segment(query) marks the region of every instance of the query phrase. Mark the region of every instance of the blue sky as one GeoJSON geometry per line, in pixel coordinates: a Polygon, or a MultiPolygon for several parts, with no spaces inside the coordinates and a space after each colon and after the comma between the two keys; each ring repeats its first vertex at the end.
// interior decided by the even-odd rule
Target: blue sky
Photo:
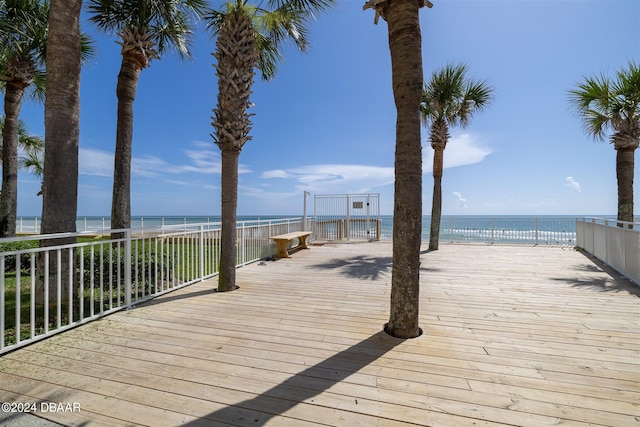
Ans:
{"type": "MultiPolygon", "coordinates": [[[[603,72],[611,75],[631,60],[640,61],[640,0],[433,0],[434,8],[421,10],[424,78],[449,62],[466,62],[472,78],[488,79],[496,96],[490,108],[476,115],[467,129],[454,129],[446,150],[443,183],[443,215],[587,215],[616,214],[615,151],[610,144],[589,141],[567,103],[567,92],[585,76],[603,72]]],[[[311,30],[311,50],[305,55],[288,46],[277,76],[272,82],[255,81],[252,138],[241,153],[238,215],[302,214],[303,194],[381,193],[381,213],[392,214],[395,123],[386,22],[373,25],[373,11],[362,11],[363,1],[339,1],[336,7],[320,17],[311,30]]],[[[220,215],[220,154],[211,137],[211,111],[216,105],[217,86],[211,56],[215,46],[204,30],[199,30],[193,47],[194,61],[182,62],[171,52],[141,72],[134,110],[132,215],[220,215]]],[[[121,59],[114,37],[101,34],[87,21],[82,29],[97,38],[97,55],[83,70],[81,88],[80,182],[78,216],[108,215],[110,211],[117,100],[114,92],[121,59]]],[[[41,214],[40,183],[27,173],[20,174],[18,216],[32,216],[41,214]]],[[[432,191],[432,152],[423,127],[423,213],[430,214],[432,191]]],[[[32,134],[44,135],[43,106],[25,100],[21,116],[32,134]]],[[[636,161],[635,207],[640,213],[640,169],[636,161]]]]}

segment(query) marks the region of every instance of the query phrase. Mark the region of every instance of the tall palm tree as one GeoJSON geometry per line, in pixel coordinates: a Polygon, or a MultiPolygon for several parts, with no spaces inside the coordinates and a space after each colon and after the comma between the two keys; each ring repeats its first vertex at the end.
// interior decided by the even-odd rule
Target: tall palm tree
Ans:
{"type": "Polygon", "coordinates": [[[31,93],[37,98],[43,99],[44,91],[44,73],[47,32],[47,17],[49,10],[49,1],[33,0],[8,0],[0,2],[0,79],[5,93],[4,104],[4,123],[2,135],[3,154],[2,159],[2,186],[0,196],[0,237],[12,237],[16,234],[18,162],[18,147],[20,140],[20,129],[19,116],[25,91],[32,87],[31,93]]]}
{"type": "MultiPolygon", "coordinates": [[[[82,40],[79,21],[81,10],[82,0],[56,0],[51,5],[48,17],[48,32],[46,48],[46,66],[48,82],[45,99],[45,138],[48,148],[45,153],[43,184],[43,200],[41,234],[76,232],[78,169],[80,87],[80,73],[82,54],[82,40]]],[[[59,260],[54,255],[49,258],[49,295],[55,295],[55,264],[60,261],[63,273],[61,277],[63,301],[67,298],[68,292],[69,257],[61,256],[59,260]]],[[[38,279],[36,293],[36,305],[44,304],[45,286],[44,269],[45,257],[38,257],[38,270],[42,276],[38,279]]],[[[75,238],[44,239],[41,244],[47,246],[74,242],[75,238]]]]}
{"type": "Polygon", "coordinates": [[[221,152],[222,162],[221,191],[222,217],[221,252],[218,291],[230,291],[235,289],[236,243],[236,220],[239,155],[245,143],[250,139],[251,119],[247,111],[251,105],[249,99],[254,81],[255,69],[259,69],[264,80],[273,79],[281,55],[279,50],[284,40],[290,40],[303,52],[308,47],[307,24],[316,12],[324,10],[333,4],[333,0],[271,0],[266,3],[266,8],[249,4],[246,0],[227,1],[219,10],[212,10],[205,17],[210,30],[217,39],[214,56],[218,62],[214,65],[218,79],[218,105],[213,111],[212,125],[214,129],[213,137],[221,152]]]}
{"type": "Polygon", "coordinates": [[[627,68],[621,68],[616,73],[616,77],[611,79],[603,74],[587,78],[574,89],[569,92],[569,99],[581,121],[587,134],[598,141],[604,141],[609,132],[612,132],[609,138],[616,152],[616,169],[618,189],[618,220],[632,222],[634,218],[633,184],[634,176],[634,156],[640,142],[640,66],[634,62],[630,62],[627,68]]]}
{"type": "Polygon", "coordinates": [[[396,126],[395,174],[394,197],[392,283],[389,321],[385,326],[385,331],[390,335],[401,338],[413,338],[422,334],[419,325],[419,282],[422,217],[422,160],[420,134],[421,129],[419,112],[423,75],[419,9],[423,6],[433,7],[429,1],[423,3],[413,0],[371,0],[364,5],[363,9],[372,8],[376,11],[374,23],[381,17],[387,21],[389,46],[392,68],[392,85],[397,113],[396,126]]]}
{"type": "Polygon", "coordinates": [[[150,66],[150,62],[170,50],[176,50],[181,58],[191,58],[189,49],[193,33],[193,22],[198,19],[206,4],[206,0],[89,0],[88,9],[91,16],[90,20],[105,32],[115,32],[119,39],[117,43],[121,46],[122,61],[117,83],[116,93],[118,100],[116,142],[114,162],[114,176],[111,217],[111,229],[130,228],[131,208],[130,192],[133,122],[133,108],[140,71],[150,66]]]}
{"type": "Polygon", "coordinates": [[[464,64],[457,65],[449,64],[443,68],[435,71],[429,81],[424,84],[420,108],[421,118],[425,125],[430,125],[430,139],[431,145],[434,150],[433,170],[434,184],[429,245],[430,250],[438,250],[442,202],[442,190],[441,186],[443,171],[443,156],[449,137],[449,127],[454,126],[466,127],[474,114],[488,106],[492,98],[492,89],[484,80],[470,80],[466,78],[467,68],[464,64]]]}

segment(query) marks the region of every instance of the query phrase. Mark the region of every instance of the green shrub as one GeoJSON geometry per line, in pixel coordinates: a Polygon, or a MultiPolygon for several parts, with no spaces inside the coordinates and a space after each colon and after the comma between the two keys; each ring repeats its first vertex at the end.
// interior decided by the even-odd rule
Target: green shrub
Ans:
{"type": "MultiPolygon", "coordinates": [[[[18,241],[14,242],[0,243],[0,253],[5,252],[9,252],[37,248],[39,243],[36,239],[31,241],[18,241]]],[[[16,255],[9,255],[5,257],[5,272],[16,272],[16,255]]],[[[26,270],[30,268],[30,254],[20,255],[20,270],[26,270]]]]}

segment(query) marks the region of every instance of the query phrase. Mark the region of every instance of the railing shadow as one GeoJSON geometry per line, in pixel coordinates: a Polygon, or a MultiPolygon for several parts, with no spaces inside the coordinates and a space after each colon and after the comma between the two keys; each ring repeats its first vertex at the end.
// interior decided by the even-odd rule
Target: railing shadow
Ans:
{"type": "Polygon", "coordinates": [[[404,341],[390,336],[382,331],[291,377],[254,398],[246,400],[211,413],[198,420],[184,425],[190,427],[206,425],[212,422],[217,422],[232,425],[241,425],[262,426],[266,424],[272,419],[313,398],[380,358],[404,341]]]}
{"type": "Polygon", "coordinates": [[[170,302],[179,300],[192,298],[205,295],[213,294],[217,293],[216,288],[212,287],[211,289],[207,289],[189,292],[178,292],[182,289],[175,289],[164,295],[159,296],[149,300],[134,304],[135,307],[146,306],[151,306],[170,302]]]}

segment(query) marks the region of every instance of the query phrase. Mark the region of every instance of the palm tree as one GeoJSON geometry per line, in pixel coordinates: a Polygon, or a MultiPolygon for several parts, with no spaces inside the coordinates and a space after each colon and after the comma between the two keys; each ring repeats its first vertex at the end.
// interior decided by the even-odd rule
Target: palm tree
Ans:
{"type": "Polygon", "coordinates": [[[419,10],[423,5],[433,7],[429,1],[423,3],[413,0],[371,0],[364,5],[364,9],[372,8],[376,11],[375,24],[381,16],[388,24],[388,35],[392,69],[392,85],[397,113],[396,126],[395,177],[394,195],[392,283],[389,321],[385,326],[385,331],[390,335],[401,338],[413,338],[422,334],[419,325],[419,288],[420,254],[422,219],[422,160],[420,134],[421,129],[419,109],[423,75],[419,10]]]}
{"type": "MultiPolygon", "coordinates": [[[[80,98],[80,71],[82,55],[82,39],[79,22],[82,0],[56,0],[51,5],[48,17],[48,34],[46,48],[46,67],[48,80],[45,99],[45,138],[48,148],[45,153],[43,184],[43,200],[41,234],[76,232],[78,173],[79,122],[80,98]]],[[[55,287],[56,279],[61,279],[63,300],[68,297],[69,257],[52,255],[49,258],[49,295],[55,295],[55,287]],[[55,278],[56,266],[59,261],[63,273],[60,278],[55,278]]],[[[36,288],[36,305],[44,304],[45,286],[44,268],[46,256],[39,256],[37,261],[40,274],[36,288]]],[[[46,239],[40,244],[48,246],[75,242],[75,238],[46,239]]]]}
{"type": "Polygon", "coordinates": [[[616,169],[618,189],[618,220],[632,222],[634,218],[633,183],[634,177],[634,156],[640,142],[640,66],[634,62],[630,62],[627,69],[621,68],[616,73],[616,78],[611,79],[603,74],[592,77],[588,77],[574,89],[569,92],[569,100],[581,120],[587,134],[598,141],[604,141],[607,134],[611,131],[610,140],[616,151],[616,169]]]}
{"type": "Polygon", "coordinates": [[[24,93],[31,87],[33,96],[42,100],[44,93],[44,72],[47,31],[47,17],[49,10],[48,1],[32,0],[7,0],[0,2],[0,79],[5,93],[4,106],[4,118],[2,137],[3,154],[2,159],[2,187],[0,195],[0,237],[14,237],[16,231],[18,165],[18,146],[21,138],[19,116],[24,93]]]}
{"type": "Polygon", "coordinates": [[[449,126],[457,126],[466,127],[474,114],[488,106],[492,98],[492,88],[483,80],[470,80],[466,78],[467,67],[463,64],[457,65],[450,64],[445,67],[434,72],[430,80],[424,86],[420,108],[421,118],[426,127],[430,124],[430,137],[431,145],[434,150],[433,170],[434,184],[429,244],[429,250],[438,250],[442,200],[442,193],[441,184],[443,172],[443,156],[449,137],[449,126]]]}
{"type": "Polygon", "coordinates": [[[306,25],[315,12],[324,10],[333,4],[333,0],[270,0],[267,4],[268,9],[248,4],[245,0],[227,1],[219,10],[212,10],[205,17],[210,30],[217,38],[214,56],[218,62],[214,65],[218,79],[218,105],[213,111],[212,125],[214,129],[213,139],[221,151],[222,162],[221,189],[222,218],[221,251],[218,291],[230,291],[235,289],[236,243],[236,220],[239,155],[245,143],[250,139],[251,119],[247,111],[251,105],[249,99],[254,81],[255,69],[259,69],[265,81],[274,78],[277,64],[281,57],[279,50],[284,40],[291,40],[300,50],[305,51],[308,45],[306,25]]]}
{"type": "Polygon", "coordinates": [[[112,229],[130,228],[131,206],[130,191],[133,123],[133,103],[141,70],[150,66],[150,62],[170,50],[176,50],[181,58],[191,58],[189,49],[193,33],[193,21],[198,18],[206,5],[206,0],[90,0],[88,7],[91,21],[104,31],[117,33],[121,47],[122,61],[116,91],[118,102],[116,139],[111,224],[112,229]]]}

